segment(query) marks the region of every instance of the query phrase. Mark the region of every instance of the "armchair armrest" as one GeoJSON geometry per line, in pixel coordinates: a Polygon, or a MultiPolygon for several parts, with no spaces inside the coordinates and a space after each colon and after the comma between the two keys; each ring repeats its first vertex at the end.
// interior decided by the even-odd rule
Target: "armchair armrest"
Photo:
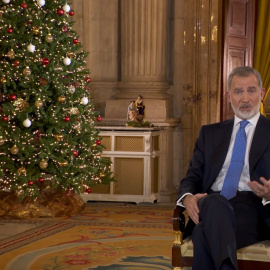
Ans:
{"type": "Polygon", "coordinates": [[[177,205],[174,210],[172,222],[173,222],[173,230],[176,231],[184,232],[185,224],[185,216],[184,214],[185,208],[182,207],[177,205]]]}
{"type": "Polygon", "coordinates": [[[185,225],[185,216],[184,214],[185,208],[184,208],[180,206],[176,206],[174,210],[172,221],[173,225],[174,236],[174,240],[172,250],[172,263],[173,269],[181,269],[182,264],[181,245],[183,242],[183,236],[185,225]]]}

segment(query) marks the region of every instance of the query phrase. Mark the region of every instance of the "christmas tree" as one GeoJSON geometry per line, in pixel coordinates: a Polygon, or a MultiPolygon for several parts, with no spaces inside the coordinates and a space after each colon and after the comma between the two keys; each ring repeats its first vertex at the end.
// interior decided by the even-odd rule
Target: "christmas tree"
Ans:
{"type": "Polygon", "coordinates": [[[103,149],[99,135],[99,131],[95,126],[97,121],[101,121],[101,117],[94,107],[93,101],[90,96],[90,82],[89,71],[86,67],[86,62],[87,53],[83,49],[76,32],[71,28],[74,23],[73,18],[74,13],[66,0],[1,0],[0,7],[0,166],[0,191],[14,194],[23,200],[31,198],[35,200],[48,190],[59,197],[59,191],[69,197],[74,193],[91,192],[91,186],[101,183],[106,184],[113,180],[110,175],[110,161],[100,156],[103,149]]]}

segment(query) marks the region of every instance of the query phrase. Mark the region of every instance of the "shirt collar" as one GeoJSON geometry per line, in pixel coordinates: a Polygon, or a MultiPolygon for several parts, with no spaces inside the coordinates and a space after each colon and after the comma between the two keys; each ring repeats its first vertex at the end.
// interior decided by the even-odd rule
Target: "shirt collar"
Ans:
{"type": "MultiPolygon", "coordinates": [[[[246,119],[254,126],[256,126],[256,125],[258,121],[260,116],[260,112],[259,112],[251,118],[250,119],[246,119]]],[[[234,126],[235,126],[244,119],[241,119],[235,115],[234,118],[234,126]]]]}

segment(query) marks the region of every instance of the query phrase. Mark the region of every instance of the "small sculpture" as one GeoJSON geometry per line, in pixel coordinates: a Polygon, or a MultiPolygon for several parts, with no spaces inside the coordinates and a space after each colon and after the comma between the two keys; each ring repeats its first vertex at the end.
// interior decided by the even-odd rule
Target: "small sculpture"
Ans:
{"type": "Polygon", "coordinates": [[[128,107],[127,115],[127,119],[126,126],[131,127],[142,127],[140,128],[146,127],[144,128],[155,127],[150,122],[146,121],[144,121],[145,113],[144,114],[145,106],[143,103],[143,97],[140,95],[138,95],[138,97],[136,101],[134,100],[130,101],[130,103],[128,107]]]}
{"type": "Polygon", "coordinates": [[[140,95],[138,95],[138,97],[136,101],[135,100],[135,104],[137,109],[137,120],[140,122],[142,122],[144,118],[144,113],[145,107],[143,103],[143,97],[140,95]]]}
{"type": "Polygon", "coordinates": [[[135,103],[135,101],[133,100],[131,101],[130,102],[130,103],[128,107],[127,117],[127,121],[133,121],[137,122],[137,109],[135,103]]]}

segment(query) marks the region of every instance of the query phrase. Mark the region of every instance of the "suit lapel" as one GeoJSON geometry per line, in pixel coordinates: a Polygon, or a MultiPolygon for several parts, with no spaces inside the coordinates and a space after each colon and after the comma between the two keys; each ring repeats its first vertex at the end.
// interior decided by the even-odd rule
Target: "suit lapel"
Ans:
{"type": "Polygon", "coordinates": [[[261,115],[258,121],[255,131],[251,146],[249,160],[250,173],[252,176],[252,172],[255,166],[265,149],[269,143],[270,137],[270,121],[263,116],[261,115]]]}
{"type": "Polygon", "coordinates": [[[213,166],[211,170],[210,178],[212,182],[211,185],[218,175],[224,163],[228,150],[232,132],[233,127],[234,119],[229,119],[231,120],[225,121],[220,123],[220,128],[216,129],[215,131],[213,143],[213,148],[214,156],[210,159],[212,159],[213,166]]]}

